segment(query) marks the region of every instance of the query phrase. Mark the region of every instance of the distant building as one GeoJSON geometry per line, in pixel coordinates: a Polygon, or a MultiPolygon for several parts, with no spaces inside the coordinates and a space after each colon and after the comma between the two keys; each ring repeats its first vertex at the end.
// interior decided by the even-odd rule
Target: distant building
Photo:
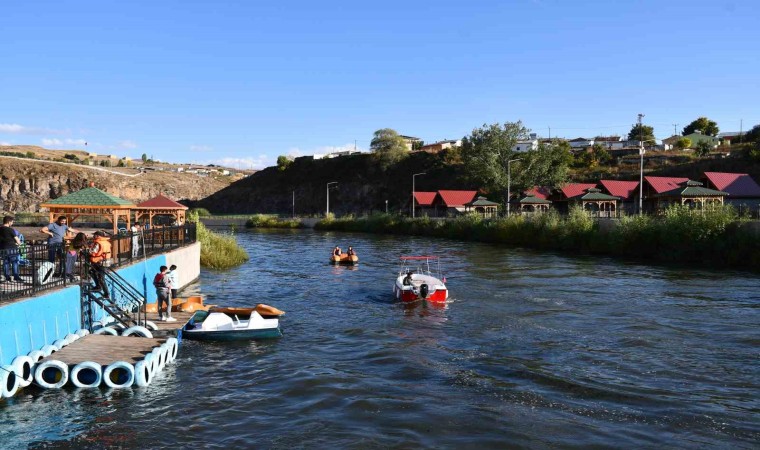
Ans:
{"type": "Polygon", "coordinates": [[[589,139],[580,137],[568,141],[572,149],[582,149],[587,148],[593,146],[595,142],[594,139],[589,139]]]}
{"type": "Polygon", "coordinates": [[[425,145],[420,147],[417,151],[431,153],[437,153],[445,149],[448,149],[453,147],[457,147],[461,146],[462,142],[461,140],[445,140],[425,145]]]}
{"type": "Polygon", "coordinates": [[[407,148],[410,152],[412,150],[415,143],[420,143],[423,141],[419,138],[410,136],[400,135],[400,136],[404,141],[407,148]]]}
{"type": "Polygon", "coordinates": [[[120,158],[116,155],[110,154],[112,155],[108,155],[108,158],[113,159],[118,159],[120,158]]]}
{"type": "Polygon", "coordinates": [[[743,133],[734,131],[735,132],[730,132],[718,133],[717,137],[723,145],[730,145],[735,142],[739,142],[743,133]]]}
{"type": "Polygon", "coordinates": [[[707,135],[702,134],[702,133],[698,131],[682,137],[690,139],[693,147],[696,147],[699,142],[705,141],[709,143],[712,148],[716,148],[719,143],[719,139],[715,137],[707,135]]]}

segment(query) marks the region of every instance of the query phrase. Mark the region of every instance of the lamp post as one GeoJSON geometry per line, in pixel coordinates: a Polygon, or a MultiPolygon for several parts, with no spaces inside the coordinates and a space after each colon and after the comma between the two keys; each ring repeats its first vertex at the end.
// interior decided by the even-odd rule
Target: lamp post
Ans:
{"type": "Polygon", "coordinates": [[[336,185],[339,183],[337,182],[328,182],[326,188],[326,217],[329,216],[329,190],[330,192],[331,185],[336,185]]]}
{"type": "Polygon", "coordinates": [[[644,116],[644,114],[638,114],[639,135],[640,139],[639,149],[640,155],[640,183],[639,187],[640,191],[639,202],[639,215],[643,215],[643,157],[645,152],[643,142],[643,132],[642,119],[644,116]]]}
{"type": "Polygon", "coordinates": [[[385,200],[385,213],[388,214],[388,200],[385,200]]]}
{"type": "Polygon", "coordinates": [[[412,218],[415,218],[415,194],[414,196],[415,190],[415,177],[419,175],[426,175],[426,173],[415,173],[417,174],[413,174],[413,180],[412,199],[412,218]]]}
{"type": "Polygon", "coordinates": [[[520,157],[515,159],[509,160],[507,161],[508,167],[508,176],[507,191],[508,189],[507,196],[507,216],[511,215],[510,214],[510,210],[511,190],[511,162],[521,161],[520,157]]]}
{"type": "Polygon", "coordinates": [[[292,217],[294,220],[295,216],[295,190],[293,190],[292,193],[292,217]]]}

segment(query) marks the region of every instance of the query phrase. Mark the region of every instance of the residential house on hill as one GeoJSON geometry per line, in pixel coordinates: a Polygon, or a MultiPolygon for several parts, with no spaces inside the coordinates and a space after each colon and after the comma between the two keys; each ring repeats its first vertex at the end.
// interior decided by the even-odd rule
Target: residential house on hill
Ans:
{"type": "Polygon", "coordinates": [[[702,133],[698,131],[682,137],[690,139],[692,143],[692,147],[696,147],[699,142],[704,141],[709,142],[712,148],[716,148],[719,144],[719,139],[715,137],[707,135],[702,134],[702,133]]]}
{"type": "Polygon", "coordinates": [[[518,142],[513,146],[513,151],[518,152],[523,152],[530,151],[538,149],[539,141],[536,133],[532,133],[529,135],[529,139],[524,139],[516,141],[518,142]]]}
{"type": "Polygon", "coordinates": [[[717,137],[722,145],[728,146],[732,144],[741,140],[742,133],[734,131],[735,132],[730,132],[718,133],[717,137]]]}
{"type": "Polygon", "coordinates": [[[595,142],[594,139],[589,139],[580,137],[568,141],[571,147],[571,149],[576,150],[584,149],[593,146],[595,142]]]}
{"type": "Polygon", "coordinates": [[[431,153],[437,153],[445,149],[448,149],[453,147],[457,147],[461,146],[462,142],[461,140],[445,140],[425,145],[419,148],[417,151],[431,153]]]}
{"type": "Polygon", "coordinates": [[[410,152],[412,150],[415,143],[420,143],[423,141],[419,138],[410,136],[400,135],[400,136],[404,141],[407,148],[410,152]]]}

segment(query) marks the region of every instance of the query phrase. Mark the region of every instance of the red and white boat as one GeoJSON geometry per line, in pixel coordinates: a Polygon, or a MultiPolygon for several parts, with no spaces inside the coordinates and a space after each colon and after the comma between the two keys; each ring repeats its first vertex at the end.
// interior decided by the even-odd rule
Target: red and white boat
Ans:
{"type": "Polygon", "coordinates": [[[445,282],[445,277],[441,277],[440,265],[438,257],[434,256],[400,256],[402,263],[401,268],[394,284],[394,295],[396,299],[405,302],[416,302],[424,299],[430,302],[437,302],[442,303],[446,301],[448,297],[448,292],[445,282]],[[431,260],[436,262],[436,271],[435,275],[431,270],[430,265],[431,260]]]}

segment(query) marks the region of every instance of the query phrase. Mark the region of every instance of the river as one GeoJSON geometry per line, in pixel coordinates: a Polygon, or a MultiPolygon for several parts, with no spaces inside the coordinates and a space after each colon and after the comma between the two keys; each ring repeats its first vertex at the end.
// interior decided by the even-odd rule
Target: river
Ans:
{"type": "Polygon", "coordinates": [[[211,343],[183,342],[177,362],[160,374],[148,389],[39,391],[30,389],[0,405],[0,448],[363,448],[543,448],[548,447],[753,448],[760,442],[760,278],[746,273],[645,265],[595,257],[576,257],[436,239],[306,231],[243,231],[236,236],[252,257],[244,266],[225,272],[205,271],[188,292],[200,291],[210,303],[240,306],[266,302],[288,312],[282,320],[283,338],[265,342],[211,343]],[[393,301],[391,292],[400,254],[439,254],[451,297],[445,308],[405,307],[393,301]],[[361,261],[357,267],[330,266],[327,262],[332,246],[355,246],[361,261]]]}

